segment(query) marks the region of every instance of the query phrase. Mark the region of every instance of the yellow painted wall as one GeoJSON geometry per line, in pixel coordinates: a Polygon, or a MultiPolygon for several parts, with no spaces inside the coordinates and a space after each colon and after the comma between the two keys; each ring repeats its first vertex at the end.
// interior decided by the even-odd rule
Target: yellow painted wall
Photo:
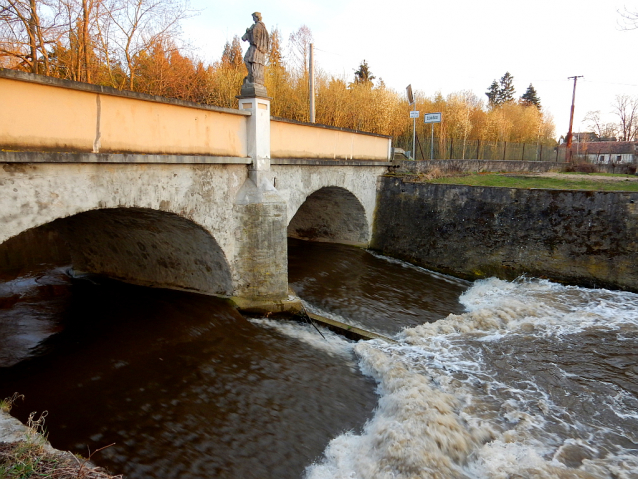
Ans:
{"type": "Polygon", "coordinates": [[[329,128],[278,121],[271,121],[271,158],[302,158],[343,160],[344,159],[389,161],[389,144],[390,140],[386,138],[329,128]]]}
{"type": "Polygon", "coordinates": [[[101,95],[101,152],[138,152],[164,154],[197,154],[217,156],[246,157],[246,116],[119,97],[101,95]]]}
{"type": "Polygon", "coordinates": [[[96,127],[96,95],[77,91],[0,78],[0,148],[5,149],[53,150],[58,151],[92,151],[96,127]]]}
{"type": "MultiPolygon", "coordinates": [[[[248,116],[241,114],[180,105],[149,99],[132,98],[69,87],[65,84],[53,85],[0,77],[0,149],[38,151],[199,155],[247,158],[247,134],[248,116]]],[[[271,158],[351,159],[388,161],[390,140],[382,137],[323,127],[271,120],[271,158]]]]}
{"type": "Polygon", "coordinates": [[[201,155],[239,157],[247,157],[247,116],[237,114],[220,112],[197,108],[102,94],[55,86],[0,78],[0,149],[10,150],[94,152],[94,144],[99,147],[95,152],[106,153],[129,153],[201,155]]]}

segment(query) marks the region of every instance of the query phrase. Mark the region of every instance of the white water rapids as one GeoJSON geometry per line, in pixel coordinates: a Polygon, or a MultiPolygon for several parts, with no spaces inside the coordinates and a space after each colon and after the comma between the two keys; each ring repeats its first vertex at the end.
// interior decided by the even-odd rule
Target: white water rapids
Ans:
{"type": "MultiPolygon", "coordinates": [[[[394,337],[400,342],[392,345],[377,341],[352,343],[331,335],[327,343],[309,328],[293,333],[302,339],[336,354],[356,354],[361,370],[378,381],[379,403],[374,415],[360,435],[349,432],[332,439],[322,458],[306,470],[307,479],[374,478],[638,478],[638,403],[637,396],[638,294],[564,286],[542,280],[501,281],[494,278],[477,282],[460,298],[467,312],[404,330],[394,337]],[[595,376],[601,367],[610,377],[595,376]]],[[[270,327],[283,328],[272,322],[270,327]]]]}

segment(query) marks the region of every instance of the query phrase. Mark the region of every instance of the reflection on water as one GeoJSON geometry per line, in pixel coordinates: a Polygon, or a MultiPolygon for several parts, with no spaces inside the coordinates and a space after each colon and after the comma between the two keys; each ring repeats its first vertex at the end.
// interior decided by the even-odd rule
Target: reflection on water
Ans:
{"type": "Polygon", "coordinates": [[[327,316],[336,315],[350,324],[385,334],[395,334],[403,328],[437,320],[451,313],[460,313],[465,310],[459,302],[459,295],[469,287],[469,282],[447,276],[435,274],[399,261],[382,259],[362,249],[337,244],[315,243],[289,239],[289,281],[294,291],[316,312],[327,316]]]}
{"type": "MultiPolygon", "coordinates": [[[[337,349],[315,348],[268,325],[250,323],[222,300],[193,294],[107,283],[100,286],[85,282],[66,283],[71,298],[65,310],[52,312],[56,322],[65,326],[63,331],[44,342],[35,357],[10,368],[0,368],[0,398],[19,390],[27,399],[12,411],[23,420],[30,411],[48,410],[47,426],[53,446],[82,453],[115,442],[115,446],[96,455],[96,462],[131,478],[300,477],[305,467],[320,455],[331,438],[343,432],[360,428],[376,404],[373,382],[357,371],[351,343],[339,339],[337,349]]],[[[3,310],[3,319],[13,318],[14,309],[3,310]]],[[[299,334],[318,335],[295,324],[299,334]]],[[[38,311],[38,304],[28,303],[32,311],[38,311]]]]}
{"type": "Polygon", "coordinates": [[[2,360],[15,366],[0,368],[0,397],[23,392],[27,401],[16,410],[22,419],[31,411],[49,409],[48,424],[54,446],[83,452],[115,441],[117,445],[100,453],[98,462],[131,478],[287,477],[384,479],[443,478],[638,478],[638,294],[557,285],[544,280],[524,279],[512,282],[490,279],[470,284],[347,246],[290,241],[290,281],[312,310],[382,333],[394,335],[397,345],[374,341],[353,343],[324,330],[325,341],[309,325],[259,318],[246,321],[222,300],[186,293],[141,288],[112,283],[71,282],[58,270],[38,278],[24,277],[1,287],[0,329],[14,335],[2,360]]]}
{"type": "Polygon", "coordinates": [[[71,297],[68,278],[65,272],[65,268],[52,268],[42,271],[36,271],[17,277],[0,277],[0,367],[6,367],[16,364],[25,358],[37,353],[39,345],[47,338],[62,329],[61,319],[64,311],[68,306],[71,297]]]}

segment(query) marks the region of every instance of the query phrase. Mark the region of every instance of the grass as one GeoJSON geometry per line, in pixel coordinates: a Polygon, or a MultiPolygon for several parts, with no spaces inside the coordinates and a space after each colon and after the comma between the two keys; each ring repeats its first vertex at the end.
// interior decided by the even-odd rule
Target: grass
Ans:
{"type": "MultiPolygon", "coordinates": [[[[44,424],[47,413],[45,411],[35,420],[35,413],[31,413],[27,422],[27,431],[25,435],[25,440],[9,443],[0,443],[0,479],[26,479],[30,478],[59,479],[122,479],[122,476],[112,476],[89,463],[92,455],[101,450],[93,451],[88,460],[79,458],[68,452],[57,451],[48,446],[44,424]]],[[[0,401],[0,410],[5,413],[9,413],[14,403],[24,397],[16,393],[11,397],[0,401]]]]}
{"type": "Polygon", "coordinates": [[[76,458],[73,454],[56,451],[52,452],[46,450],[43,444],[32,443],[28,441],[20,441],[20,442],[0,444],[0,478],[13,479],[41,478],[52,479],[121,479],[122,476],[112,476],[91,465],[87,461],[76,458]]]}
{"type": "Polygon", "coordinates": [[[474,174],[425,179],[425,182],[436,184],[454,184],[474,186],[499,187],[526,189],[536,188],[541,189],[582,190],[605,191],[617,191],[638,192],[638,182],[629,180],[629,175],[613,175],[627,177],[627,181],[608,181],[600,179],[588,179],[585,175],[583,179],[539,177],[531,177],[493,173],[485,174],[474,174]]]}
{"type": "Polygon", "coordinates": [[[16,392],[11,397],[0,400],[0,411],[9,414],[15,402],[19,399],[24,399],[24,396],[19,394],[16,392]]]}

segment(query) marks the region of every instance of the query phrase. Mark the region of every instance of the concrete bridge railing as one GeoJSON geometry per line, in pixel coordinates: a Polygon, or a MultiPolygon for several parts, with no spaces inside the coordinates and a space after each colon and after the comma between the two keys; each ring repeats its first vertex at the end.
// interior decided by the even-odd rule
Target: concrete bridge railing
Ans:
{"type": "Polygon", "coordinates": [[[365,245],[370,241],[376,197],[377,179],[389,166],[391,148],[390,137],[271,118],[269,98],[239,98],[239,109],[224,109],[0,69],[0,103],[5,113],[0,116],[0,266],[25,231],[32,236],[39,226],[57,231],[69,249],[74,268],[139,284],[180,289],[239,298],[245,304],[267,304],[266,308],[279,309],[288,297],[287,268],[287,237],[365,245]]]}

